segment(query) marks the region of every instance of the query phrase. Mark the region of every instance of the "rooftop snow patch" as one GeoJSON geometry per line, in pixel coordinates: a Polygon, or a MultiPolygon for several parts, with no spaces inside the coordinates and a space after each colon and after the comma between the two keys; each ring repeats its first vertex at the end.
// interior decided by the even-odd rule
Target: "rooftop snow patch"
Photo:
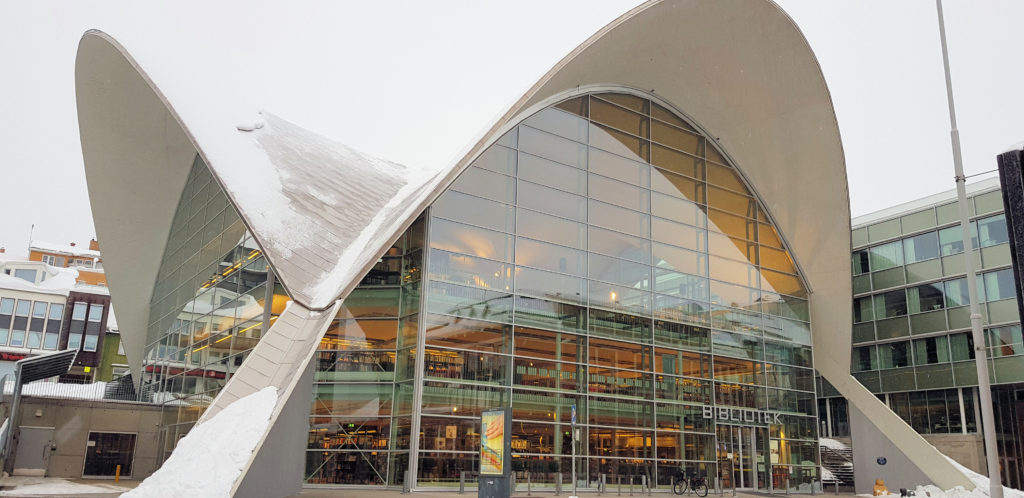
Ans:
{"type": "MultiPolygon", "coordinates": [[[[97,400],[103,400],[107,382],[98,382],[87,384],[76,384],[39,381],[22,385],[22,396],[42,397],[66,399],[97,400]]],[[[14,393],[15,382],[5,382],[3,390],[5,395],[14,393]]]]}
{"type": "Polygon", "coordinates": [[[47,265],[40,265],[47,274],[46,279],[37,284],[28,281],[14,276],[0,273],[0,288],[21,291],[67,296],[71,290],[76,290],[78,271],[73,269],[65,268],[59,268],[47,265]]]}
{"type": "Polygon", "coordinates": [[[430,192],[427,184],[436,185],[437,171],[421,170],[365,155],[346,146],[303,129],[271,114],[262,113],[262,126],[240,127],[238,133],[252,139],[254,146],[265,155],[265,162],[220,165],[212,158],[209,166],[218,177],[263,248],[282,281],[297,301],[313,309],[320,309],[330,305],[386,247],[386,239],[400,232],[401,225],[419,213],[413,210],[430,192]]]}
{"type": "Polygon", "coordinates": [[[35,250],[41,252],[60,254],[89,258],[100,258],[100,251],[91,250],[85,247],[72,246],[68,244],[56,244],[40,241],[31,241],[29,247],[30,251],[35,250]]]}
{"type": "Polygon", "coordinates": [[[247,464],[256,446],[262,438],[267,429],[277,401],[277,387],[268,387],[232,403],[212,418],[195,426],[177,445],[176,449],[160,468],[133,490],[120,496],[127,498],[187,497],[230,497],[233,486],[247,464]]]}

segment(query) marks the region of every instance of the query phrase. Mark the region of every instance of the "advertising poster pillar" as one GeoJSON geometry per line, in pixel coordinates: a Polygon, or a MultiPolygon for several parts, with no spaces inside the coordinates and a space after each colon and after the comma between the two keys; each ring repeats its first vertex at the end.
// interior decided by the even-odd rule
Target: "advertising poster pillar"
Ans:
{"type": "Polygon", "coordinates": [[[482,411],[481,415],[480,462],[478,498],[509,498],[511,494],[511,450],[510,440],[511,412],[509,408],[482,411]]]}

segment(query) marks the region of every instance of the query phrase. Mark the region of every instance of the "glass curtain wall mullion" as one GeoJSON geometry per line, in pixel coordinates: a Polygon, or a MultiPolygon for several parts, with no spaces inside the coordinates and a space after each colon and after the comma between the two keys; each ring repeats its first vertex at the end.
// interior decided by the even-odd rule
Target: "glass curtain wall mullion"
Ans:
{"type": "MultiPolygon", "coordinates": [[[[415,487],[418,482],[418,476],[420,445],[421,424],[425,373],[425,361],[426,321],[421,318],[417,321],[418,326],[416,336],[411,419],[411,438],[409,442],[409,473],[410,487],[415,487]]],[[[431,209],[427,208],[424,212],[424,235],[422,255],[422,268],[429,268],[431,249],[432,222],[431,209]]],[[[422,312],[428,309],[427,298],[428,294],[426,285],[430,280],[430,276],[425,274],[421,278],[421,287],[419,308],[422,312]]]]}

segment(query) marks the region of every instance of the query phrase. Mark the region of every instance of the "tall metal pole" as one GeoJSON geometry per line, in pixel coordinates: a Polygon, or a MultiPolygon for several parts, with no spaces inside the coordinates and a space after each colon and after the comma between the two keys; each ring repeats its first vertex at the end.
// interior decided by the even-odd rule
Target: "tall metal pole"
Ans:
{"type": "Polygon", "coordinates": [[[573,485],[573,492],[571,498],[578,498],[577,485],[577,464],[576,460],[577,454],[578,434],[577,423],[577,405],[573,404],[571,407],[571,430],[572,452],[572,465],[571,469],[573,485]]]}
{"type": "Polygon", "coordinates": [[[990,498],[1003,498],[1003,493],[999,469],[991,391],[988,367],[986,343],[983,332],[972,246],[969,225],[969,216],[964,173],[962,163],[960,142],[955,113],[942,5],[942,0],[936,0],[941,44],[951,128],[950,132],[962,235],[964,242],[965,267],[969,293],[972,331],[975,353],[983,433],[988,472],[990,480],[990,498]]]}

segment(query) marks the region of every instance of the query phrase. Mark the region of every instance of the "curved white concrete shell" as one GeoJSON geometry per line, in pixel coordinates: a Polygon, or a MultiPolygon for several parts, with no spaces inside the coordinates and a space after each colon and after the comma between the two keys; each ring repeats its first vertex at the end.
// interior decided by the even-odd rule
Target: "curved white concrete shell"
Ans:
{"type": "MultiPolygon", "coordinates": [[[[591,88],[624,87],[651,93],[700,125],[742,174],[784,238],[809,291],[817,369],[841,392],[877,435],[855,449],[862,455],[887,454],[904,479],[932,482],[943,488],[972,484],[850,375],[851,295],[849,209],[843,152],[831,100],[817,60],[792,20],[772,2],[669,0],[648,2],[612,22],[569,54],[520,98],[456,164],[433,171],[417,171],[367,157],[251,109],[233,107],[230,98],[197,100],[175,84],[175,74],[160,71],[159,61],[136,61],[108,35],[89,31],[81,41],[76,73],[80,125],[91,201],[112,290],[123,331],[138,331],[124,339],[134,370],[141,364],[150,298],[176,203],[196,150],[210,167],[299,306],[322,311],[345,297],[365,272],[425,207],[498,137],[540,108],[591,88]],[[361,198],[358,184],[385,184],[389,198],[361,198]],[[322,182],[339,188],[348,195],[332,195],[309,188],[322,182]]],[[[215,405],[237,397],[238,381],[226,386],[215,405]]],[[[305,370],[297,367],[290,378],[267,377],[267,382],[294,384],[305,370]]],[[[290,340],[318,341],[325,327],[309,326],[307,336],[290,340]]],[[[865,479],[887,478],[886,470],[862,467],[865,479]]],[[[264,479],[275,475],[253,467],[245,479],[264,479]]]]}

